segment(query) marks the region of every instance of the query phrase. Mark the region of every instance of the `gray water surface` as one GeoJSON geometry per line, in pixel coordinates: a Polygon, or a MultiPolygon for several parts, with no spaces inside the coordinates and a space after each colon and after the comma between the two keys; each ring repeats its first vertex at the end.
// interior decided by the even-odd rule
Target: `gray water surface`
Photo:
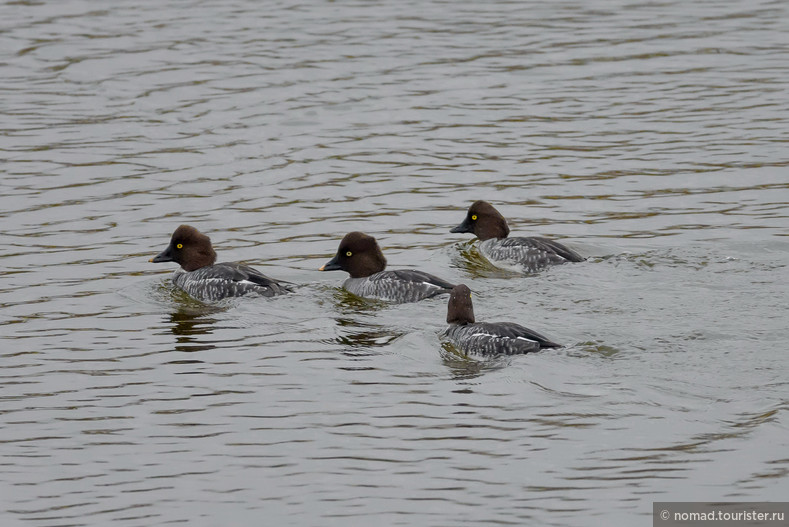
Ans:
{"type": "Polygon", "coordinates": [[[789,6],[785,1],[593,2],[253,2],[63,0],[0,5],[0,153],[0,296],[0,518],[4,526],[295,525],[649,525],[653,501],[779,501],[789,496],[788,264],[789,252],[789,6]],[[456,355],[440,338],[446,312],[445,298],[398,306],[362,301],[339,290],[345,273],[316,271],[333,255],[342,236],[353,229],[376,235],[392,268],[418,268],[472,288],[478,320],[520,322],[566,345],[563,349],[517,357],[476,361],[456,355]],[[243,298],[207,307],[173,289],[170,264],[148,264],[182,222],[209,233],[222,261],[245,261],[271,276],[301,284],[295,294],[270,300],[243,298]],[[513,234],[551,236],[590,258],[526,277],[490,268],[480,261],[469,235],[448,234],[475,199],[488,199],[509,219],[513,234]]]}

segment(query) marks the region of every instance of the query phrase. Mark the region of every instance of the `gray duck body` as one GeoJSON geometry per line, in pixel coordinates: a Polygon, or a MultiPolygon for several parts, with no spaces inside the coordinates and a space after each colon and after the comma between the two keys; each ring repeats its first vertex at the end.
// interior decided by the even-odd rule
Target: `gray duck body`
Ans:
{"type": "Polygon", "coordinates": [[[377,272],[367,277],[349,278],[344,281],[343,287],[350,292],[358,296],[398,303],[415,302],[443,294],[449,294],[454,286],[442,279],[428,273],[416,270],[392,270],[377,272]]]}
{"type": "Polygon", "coordinates": [[[483,355],[513,355],[534,352],[544,348],[551,348],[560,346],[538,333],[515,323],[507,322],[489,323],[483,322],[464,324],[451,324],[446,331],[447,336],[454,346],[466,353],[473,353],[483,355]]]}
{"type": "Polygon", "coordinates": [[[230,297],[243,296],[249,294],[255,294],[266,297],[271,297],[292,292],[291,288],[268,277],[253,268],[237,263],[219,263],[189,272],[179,269],[175,271],[172,279],[174,284],[191,296],[201,301],[215,301],[230,297]]]}
{"type": "Polygon", "coordinates": [[[526,272],[536,272],[550,266],[570,262],[580,262],[585,260],[579,254],[553,240],[539,237],[510,237],[499,239],[493,238],[479,242],[479,252],[492,263],[500,267],[514,268],[526,272]]]}

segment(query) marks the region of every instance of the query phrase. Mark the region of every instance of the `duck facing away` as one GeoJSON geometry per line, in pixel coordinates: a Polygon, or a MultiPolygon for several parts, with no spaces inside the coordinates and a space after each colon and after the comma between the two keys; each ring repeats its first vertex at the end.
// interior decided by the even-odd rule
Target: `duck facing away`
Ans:
{"type": "Polygon", "coordinates": [[[203,234],[193,227],[181,224],[175,231],[167,248],[149,261],[154,263],[167,262],[176,262],[182,267],[176,270],[172,278],[174,284],[194,298],[201,301],[214,301],[229,297],[235,297],[253,293],[266,297],[270,297],[291,292],[291,287],[270,278],[250,267],[239,263],[216,263],[216,255],[209,237],[203,234]]]}
{"type": "Polygon", "coordinates": [[[475,321],[471,296],[471,292],[466,285],[461,284],[454,287],[451,293],[448,305],[447,322],[449,326],[446,331],[446,335],[455,347],[466,353],[473,353],[485,355],[506,355],[523,354],[538,351],[544,348],[556,348],[561,346],[534,331],[512,322],[506,322],[488,323],[475,321]]]}
{"type": "Polygon", "coordinates": [[[360,232],[350,232],[341,241],[336,255],[319,270],[323,271],[342,270],[348,272],[350,276],[343,284],[344,288],[357,296],[398,303],[414,302],[450,292],[455,285],[433,275],[417,270],[384,270],[387,263],[375,238],[360,232]]]}
{"type": "Polygon", "coordinates": [[[510,231],[505,218],[489,203],[481,200],[473,203],[468,210],[466,217],[462,223],[449,231],[453,233],[473,233],[480,241],[479,247],[480,253],[494,265],[507,268],[514,267],[529,273],[538,271],[552,265],[568,262],[580,262],[586,260],[582,256],[556,241],[541,237],[508,237],[510,231]]]}

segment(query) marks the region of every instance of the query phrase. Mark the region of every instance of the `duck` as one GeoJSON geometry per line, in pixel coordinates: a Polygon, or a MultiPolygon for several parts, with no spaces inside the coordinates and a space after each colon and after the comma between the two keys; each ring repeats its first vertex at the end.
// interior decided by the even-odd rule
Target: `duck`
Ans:
{"type": "Polygon", "coordinates": [[[175,285],[192,297],[200,301],[215,301],[230,297],[237,297],[249,294],[255,294],[265,297],[271,297],[292,292],[291,284],[270,278],[253,268],[239,263],[216,263],[217,256],[212,246],[210,238],[190,225],[180,225],[174,232],[167,248],[148,261],[153,263],[174,262],[181,266],[173,274],[172,280],[175,285]]]}
{"type": "Polygon", "coordinates": [[[464,284],[459,284],[452,289],[448,303],[447,318],[448,327],[444,333],[451,343],[458,349],[467,354],[494,355],[510,355],[531,353],[547,348],[558,348],[562,346],[550,340],[537,332],[512,322],[476,322],[471,297],[471,290],[464,284]]]}
{"type": "Polygon", "coordinates": [[[506,219],[489,202],[478,200],[471,205],[463,222],[449,231],[453,233],[473,233],[480,241],[479,250],[482,255],[495,266],[530,273],[534,273],[552,265],[562,264],[568,262],[581,262],[586,260],[581,255],[558,242],[544,237],[508,237],[510,232],[506,219]]]}
{"type": "Polygon", "coordinates": [[[343,270],[351,275],[343,284],[343,288],[360,297],[396,303],[411,303],[444,294],[449,294],[454,285],[447,281],[431,274],[417,270],[385,270],[387,262],[375,238],[364,233],[355,231],[344,236],[334,257],[318,270],[323,271],[343,270]]]}

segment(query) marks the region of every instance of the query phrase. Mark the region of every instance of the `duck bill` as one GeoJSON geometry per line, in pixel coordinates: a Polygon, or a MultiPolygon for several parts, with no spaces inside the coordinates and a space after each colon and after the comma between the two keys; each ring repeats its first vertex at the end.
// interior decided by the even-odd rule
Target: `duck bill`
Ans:
{"type": "Polygon", "coordinates": [[[457,226],[450,230],[451,233],[473,233],[473,227],[471,223],[467,217],[461,224],[457,226]]]}
{"type": "Polygon", "coordinates": [[[338,256],[336,255],[331,260],[318,269],[321,271],[326,271],[341,270],[341,267],[338,261],[338,256]]]}
{"type": "Polygon", "coordinates": [[[171,247],[167,246],[169,247],[148,261],[153,263],[168,262],[174,261],[172,255],[171,247]]]}

